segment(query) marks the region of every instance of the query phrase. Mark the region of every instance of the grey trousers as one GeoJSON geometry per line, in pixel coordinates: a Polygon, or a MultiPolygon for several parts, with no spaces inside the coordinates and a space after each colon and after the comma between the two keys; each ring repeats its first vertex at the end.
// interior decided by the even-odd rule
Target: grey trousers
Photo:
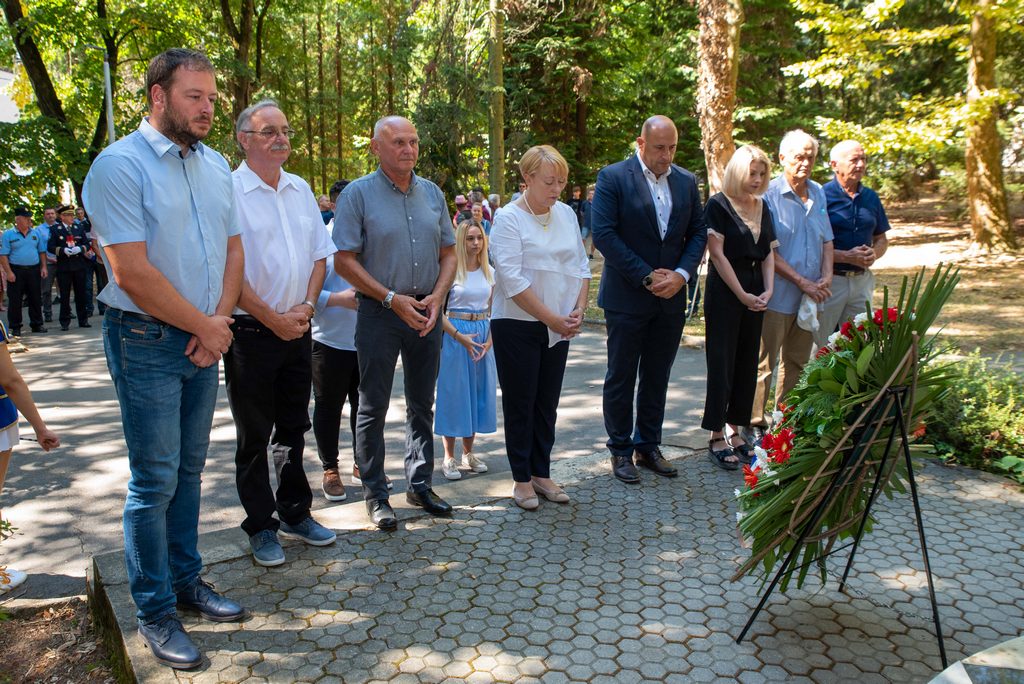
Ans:
{"type": "Polygon", "coordinates": [[[443,331],[439,323],[425,338],[409,327],[394,313],[373,300],[363,299],[359,303],[355,341],[360,375],[359,398],[355,439],[355,461],[358,466],[366,500],[388,500],[388,495],[383,468],[385,455],[384,428],[391,395],[397,358],[401,355],[403,365],[406,412],[405,470],[409,490],[420,491],[430,488],[434,462],[433,408],[443,331]]]}

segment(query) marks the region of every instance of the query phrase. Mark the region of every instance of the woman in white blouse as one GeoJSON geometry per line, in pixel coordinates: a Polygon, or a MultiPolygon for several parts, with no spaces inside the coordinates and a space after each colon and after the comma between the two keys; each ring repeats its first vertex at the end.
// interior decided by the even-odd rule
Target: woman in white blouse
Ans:
{"type": "Polygon", "coordinates": [[[554,440],[556,416],[570,339],[580,333],[591,276],[575,213],[558,199],[567,183],[568,167],[564,158],[550,145],[530,147],[518,164],[526,187],[523,195],[496,213],[490,236],[492,257],[496,274],[491,329],[499,382],[501,387],[506,449],[514,479],[513,499],[519,507],[529,510],[539,507],[539,496],[558,503],[567,503],[570,497],[550,479],[550,456],[554,440]]]}

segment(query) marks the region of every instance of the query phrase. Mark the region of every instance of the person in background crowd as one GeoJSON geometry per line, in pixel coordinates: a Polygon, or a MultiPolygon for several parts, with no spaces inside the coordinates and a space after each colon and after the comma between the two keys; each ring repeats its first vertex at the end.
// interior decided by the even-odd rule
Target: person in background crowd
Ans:
{"type": "Polygon", "coordinates": [[[599,171],[593,203],[593,243],[605,258],[598,302],[605,310],[608,333],[608,367],[603,390],[603,406],[613,476],[631,485],[641,482],[636,463],[663,477],[676,477],[677,471],[660,452],[668,379],[678,350],[686,314],[687,286],[704,252],[707,234],[697,183],[692,173],[672,164],[679,136],[673,120],[656,114],[643,123],[634,156],[599,171]],[[639,373],[635,418],[632,406],[639,373]]]}
{"type": "Polygon", "coordinates": [[[328,225],[334,216],[334,204],[327,195],[321,195],[318,199],[318,205],[324,225],[328,225]]]}
{"type": "Polygon", "coordinates": [[[704,305],[706,328],[707,390],[702,427],[710,431],[709,458],[720,468],[734,470],[753,456],[753,449],[739,433],[740,427],[748,425],[753,401],[764,312],[771,298],[774,279],[773,249],[777,247],[771,214],[760,197],[766,191],[770,174],[770,163],[763,150],[747,144],[735,151],[723,174],[722,191],[709,199],[705,211],[711,265],[708,272],[704,305]],[[730,437],[724,433],[727,426],[732,432],[730,437]]]}
{"type": "Polygon", "coordinates": [[[304,434],[310,427],[308,408],[312,378],[310,321],[326,275],[326,259],[336,251],[319,216],[317,202],[306,181],[282,169],[291,152],[290,139],[294,133],[276,102],[267,98],[241,111],[235,126],[236,139],[246,158],[232,174],[236,209],[245,253],[244,277],[232,328],[236,339],[225,357],[225,377],[228,399],[237,430],[236,481],[239,497],[246,514],[241,526],[247,535],[255,562],[266,567],[285,563],[285,555],[277,533],[318,547],[333,543],[337,535],[311,517],[312,493],[303,468],[304,434]],[[267,458],[268,446],[276,469],[277,490],[271,487],[267,458]]]}
{"type": "Polygon", "coordinates": [[[830,152],[830,165],[835,177],[823,186],[827,202],[829,218],[834,236],[834,275],[838,278],[832,281],[831,295],[824,303],[814,341],[817,348],[822,347],[841,322],[865,311],[872,303],[875,278],[870,267],[885,254],[888,244],[886,234],[890,227],[885,211],[876,192],[861,183],[867,168],[866,155],[862,145],[855,140],[846,140],[836,144],[830,152]]]}
{"type": "Polygon", "coordinates": [[[582,232],[584,218],[583,211],[583,204],[585,200],[583,196],[582,186],[578,185],[573,185],[572,190],[571,197],[567,204],[573,211],[576,217],[579,229],[582,232]]]}
{"type": "Polygon", "coordinates": [[[448,298],[447,310],[441,321],[445,333],[440,358],[434,432],[442,437],[445,453],[442,470],[448,480],[460,480],[459,461],[455,456],[455,438],[462,438],[461,464],[473,472],[487,472],[487,467],[472,451],[476,434],[496,432],[496,375],[490,331],[490,311],[493,292],[493,278],[487,258],[487,233],[476,223],[462,222],[456,230],[457,267],[454,283],[448,298]]]}
{"type": "Polygon", "coordinates": [[[518,191],[513,194],[510,199],[510,202],[514,202],[520,198],[524,192],[527,186],[523,181],[518,184],[518,191]]]}
{"type": "Polygon", "coordinates": [[[567,182],[568,166],[563,156],[549,144],[531,147],[518,163],[523,180],[523,195],[497,213],[491,236],[491,252],[497,277],[491,326],[498,377],[502,390],[505,442],[514,482],[512,497],[516,505],[529,511],[538,508],[540,496],[557,503],[568,503],[570,497],[549,477],[558,406],[570,340],[581,332],[591,275],[573,211],[559,200],[567,182]]]}
{"type": "MultiPolygon", "coordinates": [[[[48,267],[46,273],[41,275],[40,294],[44,319],[47,323],[52,322],[53,284],[56,277],[56,256],[47,249],[46,259],[48,267]]],[[[48,245],[52,228],[57,224],[57,212],[56,207],[46,207],[44,211],[44,222],[35,227],[43,244],[48,245]]]]}
{"type": "Polygon", "coordinates": [[[38,230],[32,226],[32,213],[24,206],[15,207],[15,227],[4,232],[0,244],[0,266],[9,285],[10,308],[8,313],[9,331],[12,336],[20,336],[22,331],[23,305],[28,304],[30,327],[33,333],[43,333],[47,331],[43,324],[40,289],[41,278],[47,276],[46,245],[41,239],[38,230]]]}
{"type": "MultiPolygon", "coordinates": [[[[33,428],[35,439],[42,449],[47,452],[60,446],[60,440],[57,434],[47,427],[40,415],[26,383],[14,365],[8,349],[10,338],[5,327],[0,323],[0,458],[0,494],[2,492],[13,449],[19,442],[18,412],[22,414],[33,428]]],[[[0,596],[24,583],[27,578],[26,573],[0,565],[0,596]]]]}
{"type": "Polygon", "coordinates": [[[483,207],[478,204],[474,204],[471,210],[471,217],[470,221],[474,224],[482,228],[485,235],[489,235],[491,230],[492,223],[484,217],[483,207]]]}
{"type": "Polygon", "coordinates": [[[405,471],[408,485],[406,500],[433,515],[450,515],[453,508],[433,491],[431,484],[434,462],[433,407],[443,330],[436,324],[456,271],[455,240],[445,198],[439,187],[413,173],[419,154],[419,137],[414,125],[405,118],[391,115],[376,121],[370,149],[381,163],[377,170],[347,185],[337,209],[333,237],[339,250],[335,257],[335,270],[361,293],[355,339],[360,373],[359,402],[356,436],[356,456],[370,520],[381,530],[397,529],[397,520],[389,503],[383,465],[385,456],[384,429],[398,356],[402,356],[407,410],[405,471]]]}
{"type": "MultiPolygon", "coordinates": [[[[312,321],[313,348],[312,353],[313,389],[315,404],[313,415],[313,430],[323,471],[322,490],[326,499],[335,502],[344,501],[347,497],[339,469],[339,441],[341,420],[345,401],[349,402],[351,442],[354,456],[358,398],[359,370],[354,338],[357,318],[357,292],[334,270],[333,259],[328,259],[326,265],[327,270],[323,288],[315,303],[316,312],[312,321]]],[[[332,203],[337,203],[339,195],[348,184],[349,180],[339,180],[333,184],[330,191],[332,203]]],[[[361,484],[358,467],[353,463],[353,484],[361,484]]],[[[333,220],[326,228],[329,234],[333,232],[333,220]]],[[[388,489],[392,487],[390,479],[385,476],[388,489]]]]}
{"type": "Polygon", "coordinates": [[[581,236],[590,261],[594,258],[594,248],[592,236],[592,224],[593,220],[592,205],[595,192],[595,187],[591,185],[587,187],[587,193],[586,198],[581,204],[580,210],[583,220],[581,228],[581,236]]]}
{"type": "Polygon", "coordinates": [[[459,193],[454,199],[456,210],[452,220],[453,228],[455,227],[461,222],[470,218],[470,209],[471,205],[465,196],[459,193]]]}
{"type": "Polygon", "coordinates": [[[771,212],[778,246],[774,252],[775,277],[772,296],[763,317],[757,382],[749,427],[743,433],[743,440],[750,444],[759,445],[764,433],[769,427],[770,412],[766,407],[773,374],[777,371],[775,402],[776,406],[796,384],[805,365],[809,362],[813,342],[812,331],[798,324],[798,312],[804,300],[820,306],[829,296],[832,282],[833,236],[827,212],[825,195],[821,185],[811,178],[818,149],[817,140],[798,128],[787,133],[780,143],[779,152],[782,174],[771,181],[763,197],[765,205],[771,212]]]}
{"type": "MultiPolygon", "coordinates": [[[[94,275],[98,270],[102,270],[102,266],[97,264],[95,246],[92,242],[92,226],[82,206],[75,208],[75,219],[74,223],[80,227],[90,241],[90,247],[85,253],[85,285],[85,301],[87,317],[91,317],[95,311],[93,285],[94,275]]],[[[96,295],[101,290],[102,286],[96,290],[96,295]]],[[[99,275],[94,278],[99,281],[99,275]]],[[[105,309],[101,308],[100,313],[105,309]]]]}
{"type": "Polygon", "coordinates": [[[71,318],[70,300],[73,287],[77,320],[79,328],[89,328],[87,309],[86,280],[88,258],[86,254],[91,250],[91,243],[84,229],[74,221],[75,210],[72,206],[64,205],[57,209],[61,221],[51,228],[47,250],[57,255],[56,267],[60,298],[59,320],[62,332],[69,330],[71,318]]]}
{"type": "Polygon", "coordinates": [[[175,47],[151,59],[146,76],[146,91],[150,112],[136,131],[105,148],[94,161],[83,186],[83,196],[101,245],[110,281],[100,297],[107,305],[103,336],[108,365],[118,396],[131,473],[124,513],[125,556],[129,589],[136,604],[140,638],[158,661],[173,668],[190,669],[202,663],[202,655],[177,618],[176,607],[199,613],[205,619],[220,622],[244,620],[248,612],[237,603],[216,593],[199,575],[204,564],[197,547],[201,482],[219,384],[218,361],[232,343],[231,314],[240,292],[244,257],[234,209],[230,169],[223,157],[201,143],[212,127],[217,88],[213,66],[203,53],[175,47]]]}
{"type": "Polygon", "coordinates": [[[469,197],[472,207],[480,206],[484,218],[488,223],[492,221],[493,214],[488,205],[481,187],[476,187],[471,192],[469,197]]]}
{"type": "Polygon", "coordinates": [[[492,224],[493,222],[493,216],[496,215],[497,211],[501,206],[501,197],[497,194],[490,194],[488,197],[488,202],[492,217],[492,224]]]}

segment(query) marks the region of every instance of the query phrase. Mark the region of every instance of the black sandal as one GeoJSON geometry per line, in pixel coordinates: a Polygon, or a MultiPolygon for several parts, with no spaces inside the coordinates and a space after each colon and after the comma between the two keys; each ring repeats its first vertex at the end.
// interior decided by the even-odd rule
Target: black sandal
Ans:
{"type": "Polygon", "coordinates": [[[712,439],[709,440],[708,454],[711,461],[720,468],[727,470],[737,470],[740,465],[739,460],[735,461],[725,460],[732,456],[739,458],[732,447],[728,445],[728,441],[724,438],[712,439]],[[723,442],[727,444],[726,448],[715,451],[711,446],[717,442],[723,442]]]}
{"type": "Polygon", "coordinates": [[[755,454],[754,450],[745,440],[740,434],[733,434],[728,438],[727,442],[730,446],[738,455],[743,462],[751,462],[753,459],[755,454]],[[742,443],[737,445],[732,443],[732,439],[740,439],[742,443]]]}

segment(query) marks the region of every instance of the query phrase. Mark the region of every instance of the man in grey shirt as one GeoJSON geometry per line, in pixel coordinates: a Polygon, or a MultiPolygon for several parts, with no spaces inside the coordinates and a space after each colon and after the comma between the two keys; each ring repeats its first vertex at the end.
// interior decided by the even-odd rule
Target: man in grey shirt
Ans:
{"type": "Polygon", "coordinates": [[[430,488],[434,461],[433,406],[443,329],[436,324],[455,273],[454,235],[444,197],[437,185],[413,174],[419,151],[418,133],[410,120],[388,115],[376,123],[370,149],[381,162],[377,170],[348,184],[336,208],[333,239],[339,251],[335,255],[335,271],[360,292],[355,340],[360,377],[355,456],[371,521],[380,529],[394,530],[398,523],[390,506],[383,467],[385,451],[384,428],[398,355],[403,359],[407,409],[405,465],[408,501],[434,515],[449,515],[453,509],[430,488]]]}

